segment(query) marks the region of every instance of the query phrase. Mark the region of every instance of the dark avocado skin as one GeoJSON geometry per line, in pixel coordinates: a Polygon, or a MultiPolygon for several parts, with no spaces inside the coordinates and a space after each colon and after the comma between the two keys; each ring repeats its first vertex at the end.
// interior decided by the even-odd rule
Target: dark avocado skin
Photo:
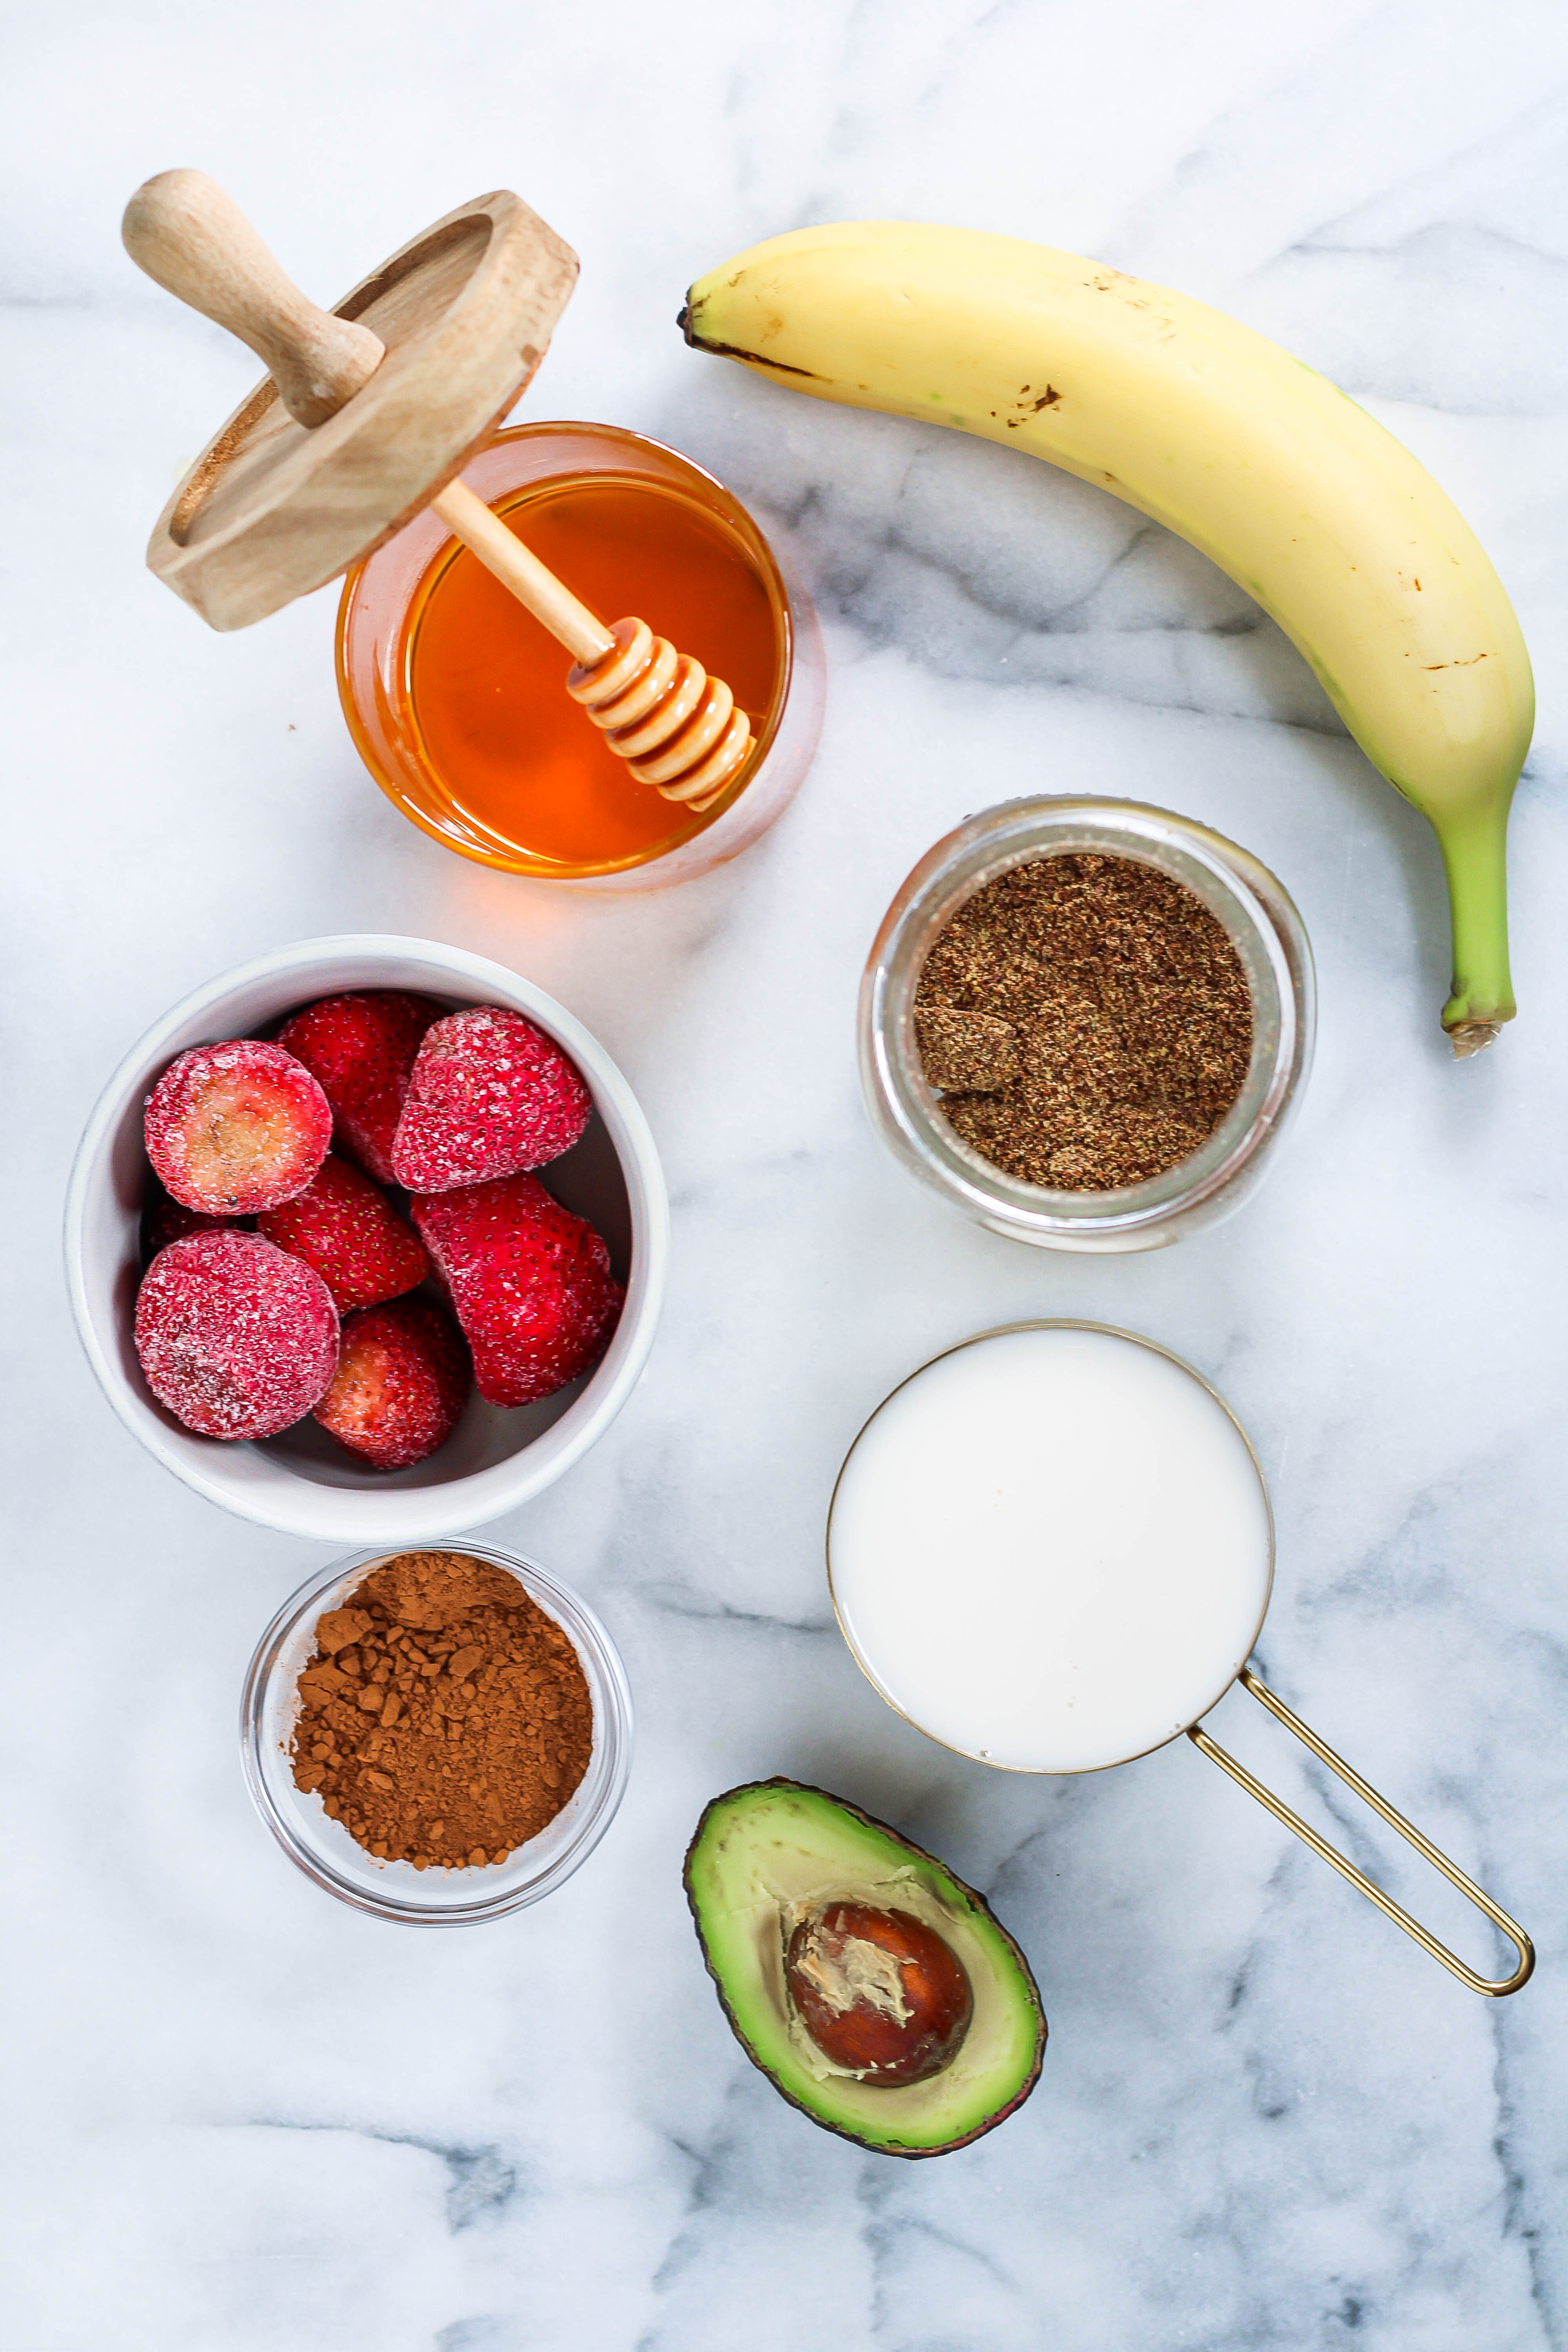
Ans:
{"type": "Polygon", "coordinates": [[[858,2133],[816,2114],[781,2084],[758,2055],[732,2008],[722,1979],[710,1962],[690,1876],[692,1858],[710,1813],[740,1797],[772,1790],[796,1791],[826,1800],[922,1862],[934,1864],[937,1860],[883,1821],[828,1790],[780,1775],[765,1780],[740,1785],[717,1796],[705,1807],[687,1850],[683,1869],[683,1885],[708,1972],[713,1981],[725,2018],[747,2055],[780,2095],[819,2127],[872,2153],[914,2160],[944,2155],[971,2145],[1007,2119],[1029,2096],[1039,2080],[1048,2030],[1034,1974],[1019,1946],[991,1910],[987,1902],[944,1863],[939,1866],[987,1916],[1012,1954],[1027,1988],[1037,2021],[1035,2055],[1028,2075],[1013,2096],[968,2133],[935,2145],[916,2147],[868,2142],[858,2133]]]}

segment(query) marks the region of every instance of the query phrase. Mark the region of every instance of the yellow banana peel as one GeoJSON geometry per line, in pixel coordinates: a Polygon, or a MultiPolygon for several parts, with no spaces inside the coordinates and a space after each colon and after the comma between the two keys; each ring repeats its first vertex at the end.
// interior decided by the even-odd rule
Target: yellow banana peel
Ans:
{"type": "Polygon", "coordinates": [[[1508,965],[1505,866],[1508,807],[1532,734],[1534,687],[1520,625],[1493,566],[1452,503],[1411,453],[1334,385],[1272,342],[1211,308],[1115,269],[1023,240],[955,228],[873,221],[797,230],[751,247],[695,283],[680,318],[688,341],[818,398],[951,425],[1033,454],[1104,488],[1192,542],[1259,603],[1302,652],[1368,759],[1434,825],[1442,850],[1451,905],[1454,978],[1442,1022],[1460,1056],[1490,1044],[1515,1009],[1508,965]]]}

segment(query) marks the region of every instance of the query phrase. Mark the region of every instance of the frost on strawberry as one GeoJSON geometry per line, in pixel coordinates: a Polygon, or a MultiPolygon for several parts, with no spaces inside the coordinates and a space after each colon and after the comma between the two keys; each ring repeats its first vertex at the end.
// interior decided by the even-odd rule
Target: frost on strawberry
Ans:
{"type": "Polygon", "coordinates": [[[393,1183],[392,1146],[408,1083],[423,1038],[438,1013],[438,1006],[423,997],[397,991],[373,991],[322,999],[294,1014],[279,1032],[278,1042],[312,1072],[325,1093],[335,1120],[335,1149],[358,1162],[379,1183],[393,1183]]]}
{"type": "Polygon", "coordinates": [[[574,1064],[534,1023],[506,1008],[477,1007],[437,1020],[424,1036],[411,1076],[392,1153],[396,1181],[414,1192],[435,1192],[499,1179],[546,1164],[571,1148],[583,1134],[594,1107],[588,1087],[574,1064]]]}
{"type": "Polygon", "coordinates": [[[545,1398],[587,1371],[605,1350],[619,1315],[625,1293],[613,1276],[607,1247],[593,1227],[558,1203],[535,1176],[521,1172],[503,1180],[416,1197],[410,1205],[415,1223],[447,1289],[473,1356],[478,1392],[489,1402],[514,1408],[545,1398]]]}
{"type": "Polygon", "coordinates": [[[154,1396],[186,1426],[203,1435],[229,1440],[267,1438],[310,1413],[331,1382],[338,1357],[339,1318],[330,1293],[317,1273],[258,1234],[216,1229],[176,1240],[158,1254],[143,1279],[136,1302],[134,1340],[142,1371],[154,1396]]]}
{"type": "Polygon", "coordinates": [[[144,1141],[154,1170],[173,1199],[189,1210],[221,1218],[251,1214],[289,1199],[307,1187],[326,1156],[331,1134],[331,1114],[325,1095],[307,1067],[277,1044],[238,1038],[190,1049],[169,1065],[145,1102],[144,1141]]]}
{"type": "Polygon", "coordinates": [[[457,1329],[441,1309],[424,1298],[405,1297],[348,1315],[344,1321],[337,1370],[314,1416],[341,1445],[379,1469],[409,1467],[434,1454],[453,1432],[471,1392],[473,1378],[467,1350],[457,1329]]]}
{"type": "Polygon", "coordinates": [[[269,1240],[313,1267],[325,1281],[341,1313],[375,1306],[415,1289],[428,1271],[426,1255],[415,1233],[370,1179],[351,1164],[330,1153],[308,1188],[294,1199],[261,1214],[259,1229],[269,1240]]]}

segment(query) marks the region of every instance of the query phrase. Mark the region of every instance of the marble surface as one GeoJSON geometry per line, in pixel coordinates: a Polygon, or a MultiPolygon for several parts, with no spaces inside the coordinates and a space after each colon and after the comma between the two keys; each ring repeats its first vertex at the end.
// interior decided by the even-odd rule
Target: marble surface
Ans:
{"type": "MultiPolygon", "coordinates": [[[[1568,2342],[1563,1508],[1564,825],[1568,17],[1543,0],[1198,2],[812,0],[788,10],[602,0],[595,11],[346,0],[254,10],[86,1],[10,10],[4,79],[6,836],[8,1565],[4,1657],[6,2340],[30,2351],[780,2352],[816,2340],[892,2352],[1309,2347],[1531,2352],[1568,2342]],[[492,1532],[580,1585],[625,1649],[641,1725],[630,1796],[594,1863],[537,1913],[447,1937],[387,1929],[326,1900],[271,1846],[240,1785],[235,1701],[257,1632],[322,1553],[221,1516],[159,1471],[110,1415],[69,1328],[56,1250],[75,1135],[123,1045],[188,986],[279,940],[350,929],[405,929],[498,955],[554,991],[608,1043],[647,1107],[675,1199],[675,1278],[651,1369],[613,1433],[563,1484],[492,1532]],[[331,296],[417,226],[482,186],[515,184],[581,249],[583,284],[526,411],[626,422],[708,461],[797,550],[821,608],[831,675],[822,754],[793,812],[743,860],[676,893],[614,903],[521,884],[451,857],[402,822],[359,770],[334,703],[330,590],[238,638],[212,636],[140,569],[143,537],[174,478],[255,373],[250,359],[136,278],[116,245],[118,208],[142,175],[184,162],[225,180],[309,289],[331,296]],[[758,236],[865,213],[956,220],[1084,249],[1226,306],[1333,374],[1431,464],[1498,561],[1536,658],[1542,718],[1512,828],[1519,1021],[1492,1055],[1455,1068],[1438,1037],[1447,929],[1432,837],[1353,751],[1298,656],[1225,578],[1112,501],[994,447],[803,402],[683,349],[672,320],[688,278],[758,236]],[[1058,1312],[1126,1322],[1186,1353],[1229,1393],[1268,1466],[1281,1541],[1262,1661],[1282,1692],[1525,1920],[1541,1947],[1536,1981],[1496,2006],[1458,1986],[1183,1743],[1087,1780],[1005,1779],[942,1755],[881,1707],[831,1626],[820,1560],[825,1503],[845,1444],[889,1384],[942,1345],[1003,1318],[1058,1312]],[[1074,1262],[987,1237],[921,1194],[875,1145],[857,1098],[851,1019],[859,965],[890,892],[928,843],[973,807],[1037,787],[1132,793],[1207,818],[1272,864],[1305,912],[1322,985],[1319,1064],[1286,1158],[1235,1223],[1152,1259],[1074,1262]],[[779,2102],[725,2031],[685,1918],[679,1864],[707,1796],[776,1770],[823,1782],[897,1822],[987,1891],[1038,1970],[1053,2038],[1033,2103],[973,2150],[909,2167],[836,2143],[779,2102]]],[[[1488,1934],[1233,1693],[1214,1728],[1487,1965],[1488,1934]]]]}

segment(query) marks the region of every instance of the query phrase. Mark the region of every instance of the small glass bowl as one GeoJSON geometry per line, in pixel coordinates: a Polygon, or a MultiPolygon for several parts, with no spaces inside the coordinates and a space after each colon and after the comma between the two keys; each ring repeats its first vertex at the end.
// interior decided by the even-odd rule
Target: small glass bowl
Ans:
{"type": "Polygon", "coordinates": [[[910,1171],[992,1231],[1038,1245],[1087,1253],[1116,1253],[1157,1248],[1231,1214],[1254,1189],[1269,1163],[1310,1066],[1315,1026],[1315,986],[1310,943],[1297,909],[1274,875],[1249,853],[1208,828],[1172,812],[1126,801],[1040,797],[1012,802],[973,816],[928,851],[896,895],[875,940],[859,994],[858,1038],[862,1086],[874,1126],[910,1171]],[[1248,1074],[1236,1103],[1204,1145],[1176,1166],[1140,1184],[1106,1192],[1057,1191],[1011,1177],[966,1145],[945,1119],[921,1063],[913,1024],[914,998],[924,959],[948,920],[974,892],[1016,864],[1075,850],[1128,858],[1152,866],[1194,892],[1223,924],[1240,958],[1253,998],[1254,1038],[1248,1074]]]}
{"type": "Polygon", "coordinates": [[[450,850],[502,869],[597,891],[644,890],[693,878],[750,846],[782,814],[808,770],[821,732],[826,663],[816,616],[803,585],[739,500],[718,480],[684,455],[626,428],[586,423],[543,421],[501,431],[466,464],[461,479],[489,505],[595,478],[679,497],[715,520],[759,581],[771,607],[776,648],[775,683],[753,751],[735,781],[698,823],[671,809],[671,840],[606,863],[573,865],[510,845],[468,815],[426,753],[408,675],[405,624],[427,574],[450,542],[445,523],[428,508],[349,571],[339,605],[336,657],[340,698],[353,741],[372,776],[403,814],[450,850]]]}
{"type": "Polygon", "coordinates": [[[247,1785],[259,1814],[290,1859],[316,1884],[341,1900],[381,1918],[416,1926],[447,1927],[484,1922],[536,1903],[574,1874],[603,1837],[622,1799],[629,1774],[633,1740],[632,1702],[624,1667],[605,1629],[587,1604],[534,1564],[497,1549],[458,1538],[448,1547],[507,1570],[572,1642],[589,1686],[594,1723],[592,1752],[585,1776],[563,1810],[542,1832],[499,1863],[483,1867],[416,1869],[411,1863],[377,1860],[326,1813],[321,1799],[295,1787],[288,1750],[298,1709],[297,1678],[313,1651],[317,1621],[342,1602],[368,1571],[397,1555],[396,1549],[370,1550],[339,1559],[310,1580],[279,1612],[261,1638],[246,1675],[240,1711],[241,1755],[247,1785]]]}

